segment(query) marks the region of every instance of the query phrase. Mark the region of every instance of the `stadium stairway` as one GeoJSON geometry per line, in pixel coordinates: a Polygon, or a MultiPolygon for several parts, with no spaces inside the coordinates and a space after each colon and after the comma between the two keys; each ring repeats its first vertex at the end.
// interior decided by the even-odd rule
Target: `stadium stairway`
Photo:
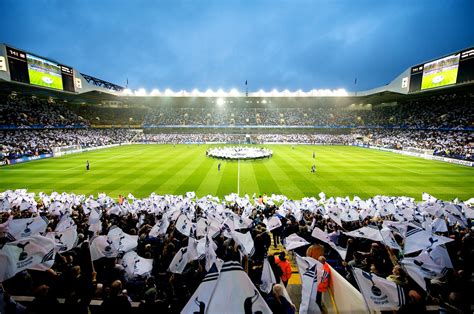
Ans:
{"type": "Polygon", "coordinates": [[[283,245],[281,244],[274,246],[273,237],[271,237],[271,246],[268,253],[269,255],[273,255],[283,251],[285,252],[290,262],[292,270],[292,275],[289,280],[288,284],[286,288],[291,300],[296,307],[296,310],[298,313],[301,300],[301,293],[302,289],[301,282],[301,278],[297,266],[295,257],[292,251],[287,251],[283,245]]]}

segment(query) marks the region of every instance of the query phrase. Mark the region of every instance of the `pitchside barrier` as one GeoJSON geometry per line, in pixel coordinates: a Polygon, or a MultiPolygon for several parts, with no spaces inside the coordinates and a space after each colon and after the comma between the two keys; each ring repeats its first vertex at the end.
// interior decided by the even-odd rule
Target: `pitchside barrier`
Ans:
{"type": "MultiPolygon", "coordinates": [[[[310,143],[270,142],[264,142],[263,145],[267,144],[290,145],[312,145],[335,146],[354,146],[390,152],[415,157],[461,165],[465,166],[474,167],[474,162],[463,160],[432,155],[426,153],[403,150],[396,150],[382,147],[372,146],[365,144],[351,143],[353,144],[341,144],[319,143],[310,143]]],[[[8,161],[4,160],[0,161],[0,166],[3,166],[35,160],[53,157],[59,157],[70,154],[96,150],[120,146],[122,145],[139,144],[154,144],[156,143],[142,142],[125,142],[120,144],[114,144],[102,146],[82,148],[79,146],[74,146],[53,148],[53,154],[43,154],[38,156],[24,157],[8,161]]],[[[182,144],[228,144],[221,142],[206,142],[192,143],[190,142],[182,144]]]]}
{"type": "Polygon", "coordinates": [[[62,157],[60,156],[90,151],[115,147],[132,144],[129,142],[124,142],[126,143],[117,144],[103,145],[105,146],[90,147],[82,148],[79,146],[60,147],[58,148],[53,149],[54,157],[62,157]]]}
{"type": "Polygon", "coordinates": [[[456,164],[465,166],[474,167],[474,162],[439,156],[432,155],[425,153],[411,151],[403,150],[396,150],[382,147],[372,146],[364,144],[351,144],[354,146],[367,148],[384,151],[395,153],[403,155],[415,157],[422,158],[429,160],[433,160],[456,164]]]}
{"type": "Polygon", "coordinates": [[[41,155],[27,157],[23,157],[9,160],[1,160],[0,162],[0,166],[12,165],[15,164],[36,160],[42,159],[49,158],[53,157],[53,154],[39,154],[41,155]]]}

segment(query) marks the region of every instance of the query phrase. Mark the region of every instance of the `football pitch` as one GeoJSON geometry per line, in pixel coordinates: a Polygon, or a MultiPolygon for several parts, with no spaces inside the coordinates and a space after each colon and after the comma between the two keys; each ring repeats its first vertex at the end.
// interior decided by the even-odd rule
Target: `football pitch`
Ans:
{"type": "Polygon", "coordinates": [[[264,145],[273,150],[273,158],[251,161],[226,161],[209,158],[205,153],[208,148],[215,145],[140,145],[136,144],[111,148],[24,163],[0,168],[0,190],[26,188],[31,192],[64,192],[89,195],[104,192],[114,197],[131,193],[136,197],[144,197],[153,192],[160,194],[183,194],[188,191],[195,191],[198,197],[210,194],[221,197],[234,192],[252,194],[283,194],[291,198],[300,199],[306,196],[316,196],[322,191],[328,196],[357,196],[364,198],[380,195],[404,195],[421,199],[421,193],[426,192],[445,200],[459,199],[464,200],[474,197],[474,169],[467,167],[357,147],[343,146],[320,146],[298,145],[293,148],[289,145],[264,145]],[[317,173],[309,172],[314,162],[317,167],[317,173]],[[90,172],[85,169],[86,159],[91,163],[90,172]],[[314,150],[316,156],[315,160],[311,157],[314,150]],[[221,162],[221,170],[216,169],[221,162]]]}

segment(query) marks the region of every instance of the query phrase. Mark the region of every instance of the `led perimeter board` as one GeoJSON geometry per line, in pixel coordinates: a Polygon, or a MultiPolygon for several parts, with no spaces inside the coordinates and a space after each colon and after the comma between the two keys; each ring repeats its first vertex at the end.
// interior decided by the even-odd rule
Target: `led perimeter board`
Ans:
{"type": "Polygon", "coordinates": [[[415,66],[411,68],[409,92],[417,92],[450,85],[466,83],[474,81],[474,47],[427,63],[426,63],[415,66]]]}
{"type": "Polygon", "coordinates": [[[74,92],[74,86],[73,69],[70,67],[62,65],[10,47],[6,47],[11,80],[13,81],[60,90],[74,92]]]}

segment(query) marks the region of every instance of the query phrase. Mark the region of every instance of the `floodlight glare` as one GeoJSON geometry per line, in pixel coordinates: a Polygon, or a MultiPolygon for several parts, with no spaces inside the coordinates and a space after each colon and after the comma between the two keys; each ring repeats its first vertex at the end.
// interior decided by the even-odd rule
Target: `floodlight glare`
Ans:
{"type": "Polygon", "coordinates": [[[219,97],[216,101],[216,104],[219,106],[223,106],[225,102],[224,99],[220,98],[219,97]]]}

